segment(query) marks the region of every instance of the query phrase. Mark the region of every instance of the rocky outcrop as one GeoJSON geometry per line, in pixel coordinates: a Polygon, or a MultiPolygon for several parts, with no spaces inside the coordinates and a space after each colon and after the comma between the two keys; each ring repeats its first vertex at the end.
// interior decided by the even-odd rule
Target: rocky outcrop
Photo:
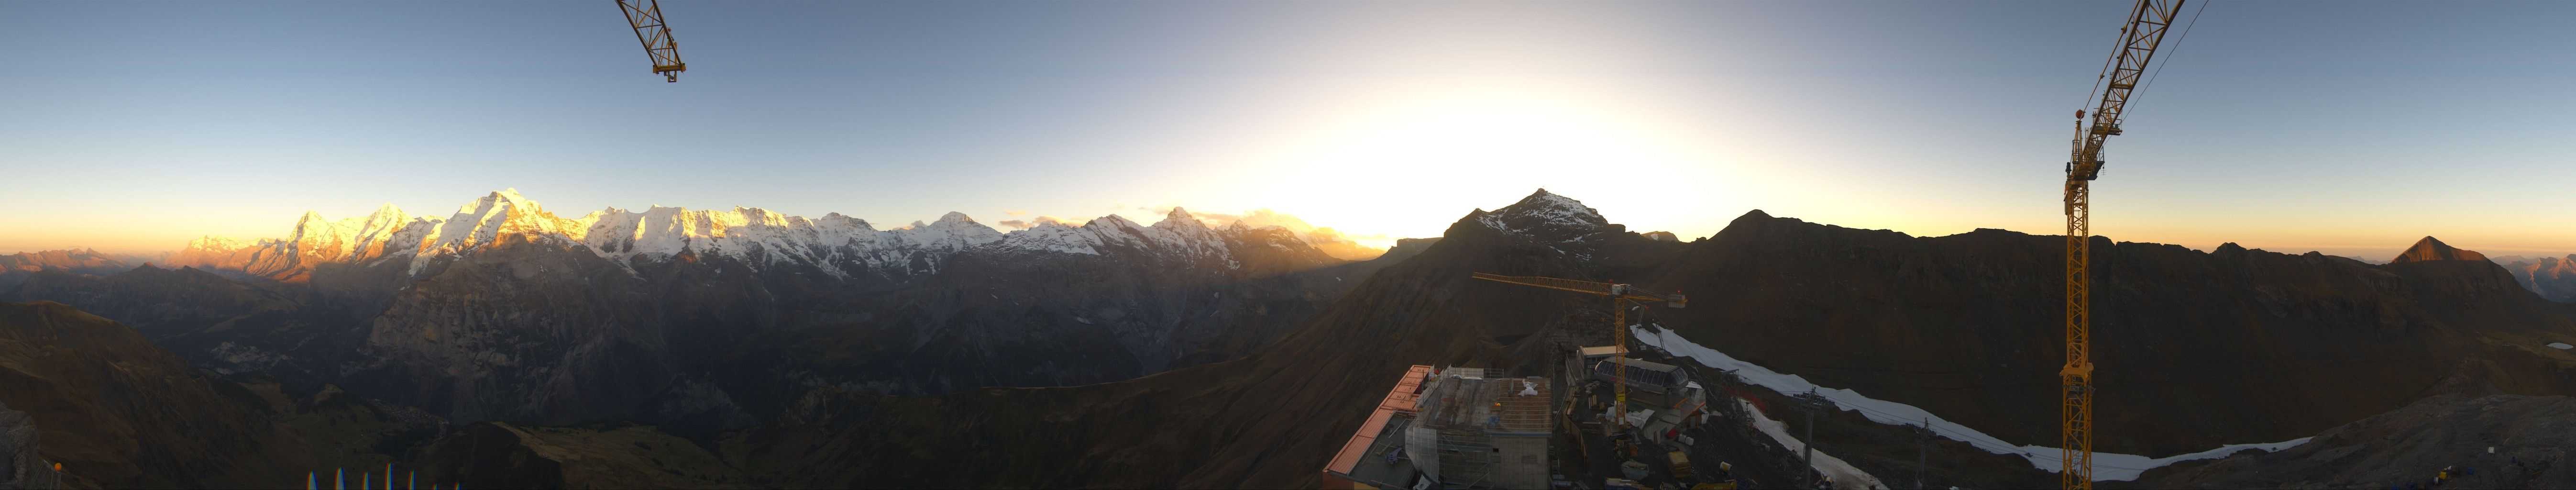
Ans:
{"type": "Polygon", "coordinates": [[[15,489],[51,489],[60,487],[59,474],[52,469],[51,463],[41,457],[39,446],[39,431],[25,412],[10,410],[4,403],[0,403],[0,488],[15,489]]]}

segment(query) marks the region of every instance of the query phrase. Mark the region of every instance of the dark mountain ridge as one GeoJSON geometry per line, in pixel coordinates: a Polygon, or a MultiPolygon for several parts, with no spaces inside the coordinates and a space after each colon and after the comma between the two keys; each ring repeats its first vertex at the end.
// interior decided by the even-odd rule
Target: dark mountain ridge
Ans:
{"type": "MultiPolygon", "coordinates": [[[[2202,450],[2225,444],[2288,440],[2405,405],[2455,371],[2472,370],[2523,395],[2576,393],[2576,369],[2523,350],[2576,332],[2576,321],[2513,284],[2501,268],[2481,259],[2414,260],[2375,266],[2314,253],[2289,255],[2225,245],[2207,254],[2172,245],[2120,242],[2095,238],[2094,332],[2099,394],[2097,450],[2159,456],[2202,450]]],[[[1663,288],[1692,291],[1692,307],[1667,314],[1665,325],[1737,357],[1817,382],[1919,407],[2018,444],[2055,441],[2054,370],[2063,363],[2063,238],[1993,230],[1930,238],[1804,223],[1755,213],[1742,217],[1652,281],[1663,288]]],[[[2474,257],[2473,251],[2434,256],[2474,257]]]]}
{"type": "MultiPolygon", "coordinates": [[[[1471,213],[1420,254],[1381,270],[1284,339],[1243,359],[1098,385],[1037,389],[992,388],[937,396],[878,396],[818,389],[771,423],[739,435],[755,475],[796,475],[767,482],[787,486],[851,485],[861,481],[922,486],[1276,487],[1316,485],[1316,471],[1405,364],[1525,367],[1549,357],[1547,345],[1601,336],[1598,316],[1560,323],[1601,306],[1548,292],[1466,279],[1471,271],[1628,281],[1650,289],[1688,292],[1690,308],[1654,311],[1655,321],[1707,346],[1817,383],[1920,407],[2017,444],[2047,444],[2056,439],[2055,372],[2062,359],[2062,238],[1993,230],[1930,238],[1813,224],[1752,211],[1709,239],[1678,244],[1627,233],[1545,191],[1499,211],[1471,213]],[[1523,334],[1513,346],[1494,344],[1494,336],[1523,334]]],[[[2401,407],[2453,379],[2526,396],[2576,393],[2576,362],[2538,344],[2576,339],[2570,314],[2515,286],[2499,267],[2455,249],[2380,267],[2318,254],[2288,255],[2226,245],[2213,252],[2096,238],[2096,354],[2100,359],[2100,451],[2164,456],[2236,443],[2286,441],[2401,407]]]]}

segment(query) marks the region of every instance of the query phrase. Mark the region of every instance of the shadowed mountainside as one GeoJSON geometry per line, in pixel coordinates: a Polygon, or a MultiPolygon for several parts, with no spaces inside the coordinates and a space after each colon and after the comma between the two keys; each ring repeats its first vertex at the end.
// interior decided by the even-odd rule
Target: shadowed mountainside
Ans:
{"type": "MultiPolygon", "coordinates": [[[[2172,245],[2096,240],[2093,330],[2098,381],[2096,450],[2158,456],[2203,450],[2225,444],[2289,440],[2403,406],[2454,372],[2473,371],[2514,394],[2576,394],[2576,366],[2533,353],[2543,343],[2576,339],[2576,321],[2513,284],[2500,267],[2481,259],[2421,259],[2376,266],[2319,254],[2289,255],[2224,245],[2207,254],[2172,245]]],[[[2020,445],[2056,440],[2055,369],[2063,363],[2063,238],[1993,230],[1927,238],[1806,223],[1755,213],[1739,219],[1652,281],[1658,287],[1692,292],[1692,307],[1667,314],[1665,323],[1705,346],[1821,384],[1916,406],[2020,445]]],[[[2407,256],[2476,257],[2430,240],[2407,256]]]]}
{"type": "MultiPolygon", "coordinates": [[[[877,396],[817,390],[772,423],[735,436],[754,475],[789,475],[766,484],[829,487],[867,481],[912,486],[1099,486],[1281,487],[1315,485],[1315,472],[1405,364],[1459,364],[1511,367],[1534,360],[1487,339],[1542,331],[1553,317],[1600,307],[1541,291],[1467,280],[1469,272],[1629,280],[1650,289],[1688,293],[1690,308],[1657,312],[1659,322],[1702,344],[1824,385],[1918,406],[2019,444],[2055,441],[2054,369],[2062,362],[2062,238],[1989,230],[1929,239],[1748,214],[1711,239],[1688,243],[1661,242],[1624,231],[1542,192],[1501,211],[1472,213],[1421,254],[1378,272],[1286,339],[1247,358],[1116,383],[1045,389],[987,389],[931,397],[877,396]]],[[[2161,456],[2235,443],[2289,440],[2402,407],[2449,378],[2471,379],[2510,394],[2548,395],[2576,392],[2576,364],[2535,350],[2543,342],[2576,340],[2571,316],[2513,285],[2501,268],[2456,249],[2411,250],[2408,261],[2379,267],[2320,254],[2286,255],[2227,245],[2207,254],[2172,245],[2117,243],[2097,243],[2097,355],[2102,357],[2101,450],[2161,456]]]]}
{"type": "Polygon", "coordinates": [[[313,464],[308,445],[283,425],[256,395],[238,385],[207,376],[124,326],[54,302],[0,302],[0,402],[29,414],[41,432],[40,453],[64,465],[69,484],[117,488],[224,487],[272,486],[301,477],[313,464]]]}

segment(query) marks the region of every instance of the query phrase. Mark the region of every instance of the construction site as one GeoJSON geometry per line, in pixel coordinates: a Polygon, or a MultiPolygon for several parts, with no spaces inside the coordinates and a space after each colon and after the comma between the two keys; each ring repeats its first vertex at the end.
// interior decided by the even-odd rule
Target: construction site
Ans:
{"type": "MultiPolygon", "coordinates": [[[[1895,486],[1828,454],[1821,462],[1814,446],[1817,413],[1868,410],[1866,403],[1834,400],[1811,385],[1804,394],[1780,390],[1782,383],[1766,383],[1776,399],[1804,413],[1803,434],[1790,434],[1791,425],[1764,415],[1764,400],[1743,389],[1748,384],[1733,370],[1713,369],[1687,354],[1678,358],[1661,345],[1686,341],[1668,338],[1650,345],[1633,345],[1630,333],[1662,332],[1643,317],[1644,306],[1686,307],[1688,301],[1678,292],[1657,294],[1624,282],[1475,273],[1474,279],[1606,297],[1610,345],[1552,345],[1565,360],[1519,381],[1530,388],[1510,394],[1501,369],[1413,366],[1324,470],[1327,488],[1537,488],[1542,472],[1549,487],[1594,489],[1891,488],[1895,486]],[[1525,444],[1543,437],[1548,441],[1544,455],[1525,444]],[[1531,415],[1542,399],[1546,417],[1531,415]]],[[[2187,38],[2190,23],[2174,30],[2186,0],[2136,0],[2083,110],[2079,110],[2064,173],[2064,364],[2058,368],[2059,442],[2051,449],[2059,488],[2093,488],[2102,465],[2094,455],[2095,400],[2090,215],[2091,183],[2104,173],[2103,147],[2110,136],[2121,135],[2130,99],[2161,70],[2153,61],[2171,31],[2187,38]]],[[[1882,411],[1865,418],[1902,427],[1919,451],[1910,488],[1923,488],[1936,435],[1978,443],[1992,438],[1960,426],[1944,433],[1928,413],[1917,421],[1882,411]]],[[[2019,453],[2042,467],[2043,455],[2006,445],[1991,452],[2019,453]]],[[[2109,466],[2129,480],[2148,468],[2109,466]]],[[[1707,355],[1741,363],[1711,350],[1689,345],[1707,355]]],[[[2456,477],[2447,469],[2433,481],[2456,477]]]]}
{"type": "Polygon", "coordinates": [[[1658,490],[1972,488],[2576,488],[2576,207],[2566,121],[2576,63],[2559,49],[2576,2],[1962,2],[585,2],[0,2],[8,53],[0,176],[0,294],[0,488],[707,488],[1226,488],[1658,490]],[[672,23],[693,40],[684,63],[672,23]]]}

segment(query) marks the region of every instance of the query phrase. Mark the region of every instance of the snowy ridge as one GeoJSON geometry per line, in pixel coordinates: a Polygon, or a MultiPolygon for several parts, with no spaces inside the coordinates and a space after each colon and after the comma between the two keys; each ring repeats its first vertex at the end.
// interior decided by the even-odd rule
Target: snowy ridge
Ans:
{"type": "Polygon", "coordinates": [[[656,206],[640,213],[613,208],[597,211],[573,221],[581,230],[575,239],[601,256],[624,265],[637,260],[663,260],[683,253],[739,259],[755,268],[771,265],[815,265],[828,274],[847,275],[845,268],[903,267],[920,252],[941,256],[1001,240],[1002,234],[960,213],[949,213],[936,222],[880,231],[865,221],[834,213],[817,220],[786,215],[759,208],[738,207],[726,212],[656,206]]]}
{"type": "Polygon", "coordinates": [[[1229,267],[1239,267],[1241,263],[1233,256],[1226,234],[1208,227],[1184,209],[1176,207],[1157,223],[1147,226],[1115,214],[1104,216],[1077,227],[1051,221],[1007,234],[993,247],[999,251],[1046,252],[1101,255],[1115,249],[1132,249],[1178,258],[1207,258],[1223,262],[1229,267]]]}
{"type": "MultiPolygon", "coordinates": [[[[1663,350],[1677,357],[1689,358],[1705,366],[1734,372],[1748,382],[1782,393],[1799,393],[1813,391],[1833,401],[1838,409],[1859,411],[1871,421],[1891,425],[1927,425],[1944,437],[1961,441],[1995,454],[2022,456],[2038,469],[2054,472],[2060,470],[2059,448],[2034,445],[2012,446],[1997,438],[1939,417],[1915,406],[1869,398],[1851,390],[1820,387],[1798,376],[1782,374],[1691,342],[1669,329],[1659,328],[1653,331],[1632,324],[1631,329],[1640,342],[1663,350]]],[[[2097,452],[2093,456],[2093,476],[2096,481],[2131,481],[2145,471],[2183,461],[2220,458],[2248,449],[2278,451],[2309,442],[2312,436],[2270,443],[2231,444],[2210,450],[2158,458],[2137,455],[2097,452]]]]}
{"type": "Polygon", "coordinates": [[[1091,229],[1071,227],[1059,222],[1047,221],[1023,230],[1008,233],[996,247],[1000,249],[1022,251],[1098,255],[1101,238],[1091,229]]]}
{"type": "MultiPolygon", "coordinates": [[[[1875,476],[1854,466],[1840,458],[1820,449],[1813,453],[1815,457],[1812,466],[1842,488],[1877,489],[1889,488],[1875,476]]],[[[1800,453],[1806,449],[1806,443],[1790,435],[1787,427],[1782,421],[1768,417],[1759,407],[1741,400],[1733,400],[1737,407],[1749,414],[1757,429],[1792,453],[1800,453]]]]}
{"type": "Polygon", "coordinates": [[[1580,238],[1610,225],[1602,215],[1578,201],[1541,189],[1509,206],[1475,216],[1478,222],[1490,228],[1509,234],[1540,236],[1571,235],[1562,238],[1580,238]]]}
{"type": "Polygon", "coordinates": [[[190,264],[227,268],[276,279],[297,277],[320,263],[408,259],[408,275],[419,275],[443,259],[465,256],[512,239],[581,247],[624,267],[686,255],[733,258],[755,269],[784,266],[809,266],[842,278],[868,269],[899,275],[934,271],[949,255],[978,249],[1010,253],[1102,254],[1128,250],[1190,260],[1205,258],[1237,268],[1228,235],[1244,235],[1236,227],[1216,231],[1178,207],[1150,227],[1113,214],[1076,227],[1052,220],[1005,234],[954,211],[931,222],[879,230],[864,220],[833,213],[816,220],[755,208],[704,210],[657,206],[638,212],[610,207],[569,220],[558,216],[510,188],[468,202],[446,219],[410,216],[388,204],[368,216],[329,222],[316,212],[305,213],[287,238],[263,239],[246,246],[235,240],[211,237],[195,240],[181,254],[190,264]]]}
{"type": "Polygon", "coordinates": [[[314,212],[304,214],[287,237],[261,240],[248,247],[240,246],[237,241],[210,237],[190,242],[190,251],[195,253],[197,261],[226,263],[254,275],[283,279],[298,276],[318,263],[362,260],[383,255],[386,248],[408,246],[397,243],[409,217],[401,210],[388,204],[367,216],[331,221],[314,212]]]}

